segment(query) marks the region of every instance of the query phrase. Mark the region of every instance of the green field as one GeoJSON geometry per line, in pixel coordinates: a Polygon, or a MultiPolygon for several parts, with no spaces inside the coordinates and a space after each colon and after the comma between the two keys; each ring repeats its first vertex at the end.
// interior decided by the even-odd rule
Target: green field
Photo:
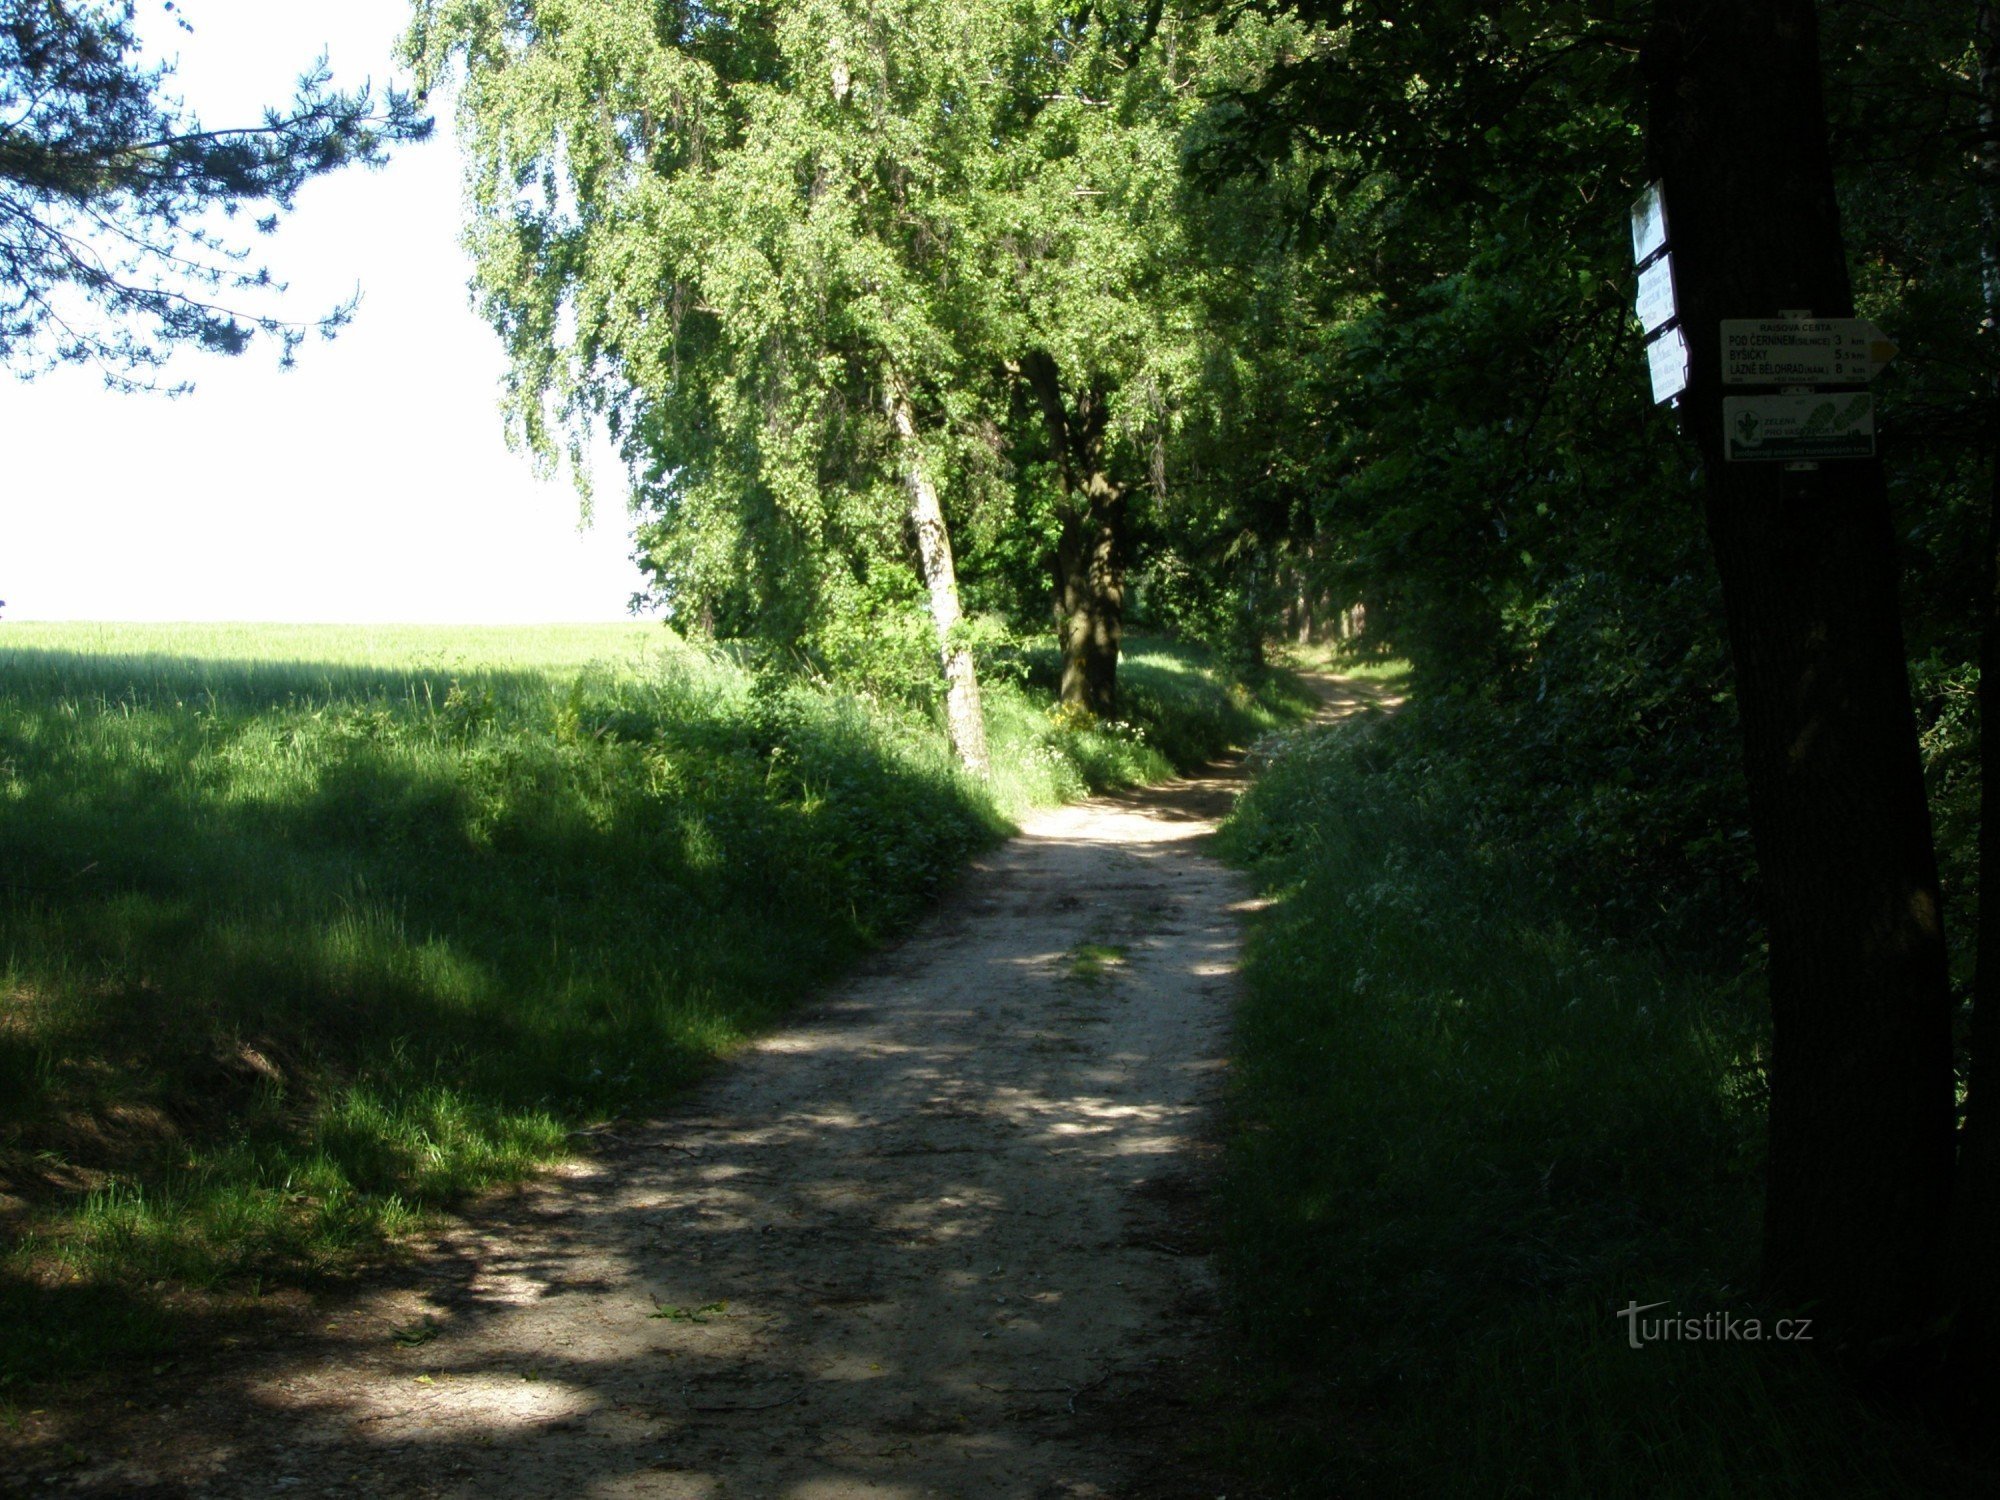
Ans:
{"type": "Polygon", "coordinates": [[[230,623],[161,624],[116,622],[52,623],[7,621],[0,631],[0,651],[10,658],[22,653],[60,653],[89,656],[116,677],[118,657],[157,663],[169,659],[227,676],[237,665],[267,672],[283,667],[305,670],[313,666],[374,669],[414,681],[431,680],[440,672],[516,670],[544,672],[624,662],[636,664],[680,649],[677,637],[660,624],[648,622],[538,625],[342,625],[230,623]]]}
{"type": "Polygon", "coordinates": [[[1124,724],[1077,723],[1047,712],[1046,661],[1020,660],[988,690],[997,774],[983,785],[957,771],[929,714],[745,665],[648,625],[498,629],[0,624],[0,1322],[0,1398],[173,1344],[183,1323],[266,1288],[343,1273],[378,1257],[433,1209],[561,1157],[579,1127],[658,1104],[864,950],[899,931],[1026,807],[1161,775],[1299,712],[1296,690],[1229,683],[1185,649],[1136,642],[1124,668],[1124,724]]]}

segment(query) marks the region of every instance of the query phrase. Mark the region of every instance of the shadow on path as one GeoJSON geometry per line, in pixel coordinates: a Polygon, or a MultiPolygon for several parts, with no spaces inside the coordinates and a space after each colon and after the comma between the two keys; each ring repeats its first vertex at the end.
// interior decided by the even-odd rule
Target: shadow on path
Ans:
{"type": "Polygon", "coordinates": [[[327,1305],[311,1332],[143,1394],[88,1439],[101,1461],[41,1494],[774,1497],[1071,1497],[1174,1494],[1180,1372],[1213,1335],[1214,1277],[1189,1217],[1195,1157],[1220,1085],[1247,885],[1201,851],[1244,774],[1233,762],[1167,786],[1050,811],[982,862],[916,934],[690,1094],[670,1116],[593,1133],[591,1157],[456,1221],[394,1285],[327,1305]]]}

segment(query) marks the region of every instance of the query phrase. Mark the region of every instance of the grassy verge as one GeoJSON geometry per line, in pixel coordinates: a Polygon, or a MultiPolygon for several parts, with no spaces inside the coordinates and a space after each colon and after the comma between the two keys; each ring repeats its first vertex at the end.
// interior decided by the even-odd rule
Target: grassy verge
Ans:
{"type": "Polygon", "coordinates": [[[1551,907],[1531,849],[1482,840],[1468,787],[1431,758],[1414,774],[1381,722],[1357,721],[1298,738],[1242,802],[1225,838],[1275,900],[1252,934],[1239,1038],[1223,1230],[1230,1297],[1244,1337],[1243,1377],[1224,1441],[1227,1460],[1272,1494],[1626,1496],[1990,1494],[1914,1428],[1847,1395],[1810,1344],[1775,1340],[1775,1312],[1747,1296],[1760,1205],[1762,1031],[1741,984],[1678,956],[1603,938],[1584,913],[1551,907]],[[1704,1333],[1630,1345],[1631,1304],[1659,1304],[1645,1318],[1704,1319],[1704,1333]],[[1764,1342],[1719,1338],[1722,1317],[1763,1319],[1764,1342]]]}
{"type": "Polygon", "coordinates": [[[180,1323],[248,1290],[339,1273],[377,1256],[432,1209],[561,1157],[578,1126],[658,1104],[866,947],[897,931],[1025,806],[1156,776],[1275,722],[1281,711],[1217,679],[1184,651],[1137,644],[1128,667],[1130,723],[1108,727],[1053,718],[1026,687],[993,692],[994,784],[963,778],[930,721],[895,706],[764,677],[674,643],[658,628],[472,630],[8,626],[0,637],[0,1236],[0,1398],[174,1344],[180,1323]]]}

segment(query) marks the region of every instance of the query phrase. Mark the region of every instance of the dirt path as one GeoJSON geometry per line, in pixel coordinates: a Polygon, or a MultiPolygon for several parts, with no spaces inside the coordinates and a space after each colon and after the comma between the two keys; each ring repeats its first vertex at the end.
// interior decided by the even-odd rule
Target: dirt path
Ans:
{"type": "Polygon", "coordinates": [[[320,1331],[141,1402],[97,1451],[121,1456],[38,1493],[245,1495],[631,1496],[814,1500],[1211,1494],[1175,1464],[1184,1378],[1210,1338],[1217,1290],[1195,1217],[1197,1156],[1220,1086],[1247,884],[1200,849],[1239,785],[1234,766],[1190,780],[1048,812],[984,862],[913,936],[712,1079],[669,1117],[599,1136],[592,1157],[451,1227],[404,1285],[334,1307],[320,1331]]]}

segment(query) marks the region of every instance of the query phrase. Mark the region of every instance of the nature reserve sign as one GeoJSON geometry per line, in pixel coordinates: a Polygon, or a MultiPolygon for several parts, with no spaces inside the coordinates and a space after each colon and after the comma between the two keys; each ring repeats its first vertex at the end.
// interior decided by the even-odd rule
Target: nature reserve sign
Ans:
{"type": "Polygon", "coordinates": [[[1724,428],[1729,462],[1768,461],[1803,462],[1871,457],[1874,453],[1873,401],[1870,393],[1850,391],[1727,397],[1724,401],[1724,428]]]}

